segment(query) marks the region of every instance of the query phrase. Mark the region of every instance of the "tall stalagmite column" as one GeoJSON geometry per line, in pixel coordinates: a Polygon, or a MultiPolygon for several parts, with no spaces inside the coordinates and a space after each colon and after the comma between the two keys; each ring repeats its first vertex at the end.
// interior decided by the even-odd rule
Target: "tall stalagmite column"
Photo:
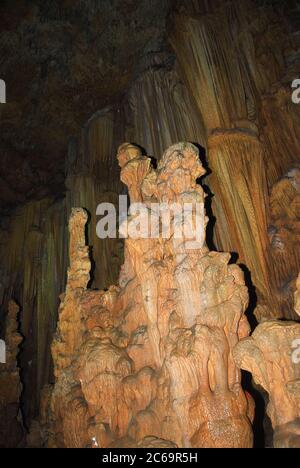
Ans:
{"type": "Polygon", "coordinates": [[[81,391],[80,383],[76,380],[72,366],[82,343],[84,334],[83,313],[81,301],[84,297],[89,280],[91,266],[88,248],[85,244],[85,227],[88,217],[86,212],[81,209],[73,209],[71,215],[69,224],[70,240],[69,253],[70,263],[67,282],[66,292],[63,296],[59,311],[59,320],[57,330],[52,345],[52,355],[54,363],[55,384],[52,396],[51,405],[52,417],[49,431],[50,435],[48,443],[50,447],[80,447],[88,444],[87,426],[88,422],[88,410],[81,391]],[[81,437],[78,441],[78,427],[80,427],[81,437]]]}
{"type": "Polygon", "coordinates": [[[132,202],[143,205],[131,205],[130,215],[121,225],[120,231],[125,237],[125,262],[121,270],[118,287],[111,287],[106,291],[87,291],[89,263],[83,242],[84,218],[82,211],[74,210],[70,223],[71,249],[71,263],[66,294],[62,302],[57,336],[52,347],[57,379],[52,399],[53,446],[137,447],[252,447],[252,435],[253,401],[241,388],[241,376],[233,360],[232,351],[237,342],[249,334],[249,326],[244,313],[248,303],[248,296],[241,270],[235,265],[228,265],[230,254],[209,251],[205,242],[205,232],[204,191],[195,181],[205,173],[200,161],[197,148],[190,143],[180,143],[169,148],[163,155],[156,171],[151,166],[151,160],[142,154],[138,148],[130,144],[121,145],[118,152],[122,180],[127,184],[132,202]]]}

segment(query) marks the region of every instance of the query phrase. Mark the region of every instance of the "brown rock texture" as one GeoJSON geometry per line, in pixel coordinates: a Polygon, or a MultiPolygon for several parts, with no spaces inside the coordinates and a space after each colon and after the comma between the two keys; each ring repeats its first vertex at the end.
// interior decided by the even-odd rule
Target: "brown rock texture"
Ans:
{"type": "Polygon", "coordinates": [[[18,331],[18,318],[19,308],[14,301],[10,301],[9,303],[6,321],[5,343],[6,345],[6,363],[0,363],[0,447],[5,448],[15,448],[22,441],[23,435],[22,417],[20,411],[20,399],[22,388],[17,361],[17,356],[19,352],[19,346],[22,341],[22,337],[18,331]]]}
{"type": "MultiPolygon", "coordinates": [[[[269,402],[267,408],[267,412],[271,420],[274,431],[274,448],[300,448],[300,322],[270,320],[259,324],[251,336],[240,341],[234,349],[233,353],[235,361],[239,367],[251,372],[255,382],[269,394],[269,402]]],[[[299,314],[300,274],[297,283],[297,290],[295,294],[295,311],[299,314]]]]}
{"type": "Polygon", "coordinates": [[[273,185],[270,195],[270,222],[268,231],[270,240],[273,269],[278,289],[281,294],[285,299],[282,304],[280,316],[289,319],[296,319],[294,311],[288,311],[288,304],[293,302],[293,295],[298,274],[300,262],[300,167],[295,166],[286,174],[273,185]]]}
{"type": "Polygon", "coordinates": [[[295,309],[296,313],[300,316],[300,275],[299,273],[297,280],[297,288],[295,294],[294,293],[295,309]]]}
{"type": "Polygon", "coordinates": [[[248,295],[241,270],[235,265],[229,265],[230,254],[209,251],[205,242],[205,234],[204,191],[195,181],[205,173],[199,159],[197,148],[191,144],[180,143],[169,148],[163,155],[155,171],[151,166],[151,160],[142,154],[138,148],[130,144],[122,144],[118,152],[118,160],[121,167],[121,179],[128,185],[131,201],[143,202],[143,208],[137,213],[132,202],[129,218],[119,227],[124,236],[126,230],[132,235],[125,240],[125,261],[120,274],[119,285],[110,287],[107,291],[88,291],[90,264],[84,234],[87,217],[83,209],[73,209],[70,220],[70,264],[66,291],[60,307],[58,328],[52,347],[56,379],[51,402],[51,429],[50,446],[83,447],[252,447],[251,419],[253,415],[253,402],[241,387],[240,373],[233,360],[232,351],[237,342],[249,334],[249,326],[244,313],[248,303],[248,295]],[[182,208],[186,202],[190,208],[188,219],[189,225],[198,228],[178,236],[178,226],[187,225],[185,217],[183,225],[173,212],[168,211],[171,202],[182,208]],[[158,217],[157,206],[159,202],[164,216],[158,217]],[[152,237],[146,236],[150,223],[152,237]],[[200,216],[196,217],[196,207],[200,207],[200,216]]]}

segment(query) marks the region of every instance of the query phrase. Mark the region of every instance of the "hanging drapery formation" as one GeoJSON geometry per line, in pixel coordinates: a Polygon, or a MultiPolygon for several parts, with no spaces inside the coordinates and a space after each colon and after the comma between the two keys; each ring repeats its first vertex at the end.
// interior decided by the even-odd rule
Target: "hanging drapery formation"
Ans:
{"type": "Polygon", "coordinates": [[[206,143],[206,136],[201,117],[189,92],[178,76],[176,65],[162,65],[151,68],[140,76],[133,84],[123,104],[126,109],[127,128],[126,133],[127,140],[141,144],[148,153],[156,158],[160,157],[166,147],[170,146],[175,141],[179,141],[183,139],[200,144],[204,147],[206,143]]]}
{"type": "MultiPolygon", "coordinates": [[[[52,418],[50,445],[74,447],[250,447],[252,443],[251,420],[253,416],[253,404],[251,398],[242,391],[240,375],[232,358],[233,348],[239,340],[249,334],[249,326],[244,313],[249,301],[241,270],[235,265],[227,265],[231,255],[208,251],[205,241],[204,191],[195,181],[205,173],[200,163],[197,148],[189,143],[180,143],[168,149],[160,161],[156,172],[152,167],[150,158],[143,156],[138,148],[130,144],[120,146],[118,154],[122,180],[127,184],[131,200],[145,203],[138,237],[125,239],[125,262],[121,270],[118,286],[105,291],[87,291],[90,266],[83,228],[88,216],[83,210],[74,209],[70,221],[70,266],[66,292],[60,308],[58,330],[52,347],[56,379],[52,399],[52,418]],[[161,232],[156,208],[158,203],[200,206],[200,226],[192,211],[190,219],[193,235],[177,237],[175,230],[178,226],[175,215],[170,214],[171,225],[161,232]],[[149,216],[155,220],[153,237],[144,236],[149,227],[149,216]]],[[[136,228],[136,214],[132,214],[120,227],[122,234],[136,228]]],[[[162,218],[163,226],[168,218],[165,212],[162,218]]]]}
{"type": "Polygon", "coordinates": [[[208,133],[208,160],[212,173],[210,186],[217,200],[215,206],[217,222],[216,227],[216,241],[220,248],[238,252],[240,261],[248,266],[253,276],[253,280],[266,302],[273,296],[270,290],[270,279],[266,261],[267,231],[266,204],[267,198],[266,181],[264,167],[264,150],[255,133],[255,125],[249,121],[249,102],[247,95],[249,88],[243,78],[242,64],[232,56],[232,51],[223,46],[230,43],[230,35],[228,30],[222,31],[222,35],[215,30],[215,25],[208,21],[177,17],[175,23],[175,31],[171,39],[202,116],[208,133]],[[251,191],[251,182],[255,182],[255,190],[251,191]],[[231,182],[234,177],[235,183],[231,182]]]}
{"type": "Polygon", "coordinates": [[[204,122],[207,134],[208,162],[212,175],[208,183],[214,195],[213,211],[216,217],[215,236],[216,245],[221,249],[238,252],[240,262],[244,263],[249,270],[261,304],[270,306],[257,309],[257,317],[260,318],[271,310],[273,316],[281,316],[283,312],[293,315],[291,297],[276,281],[279,258],[275,259],[275,266],[266,260],[271,255],[267,229],[269,210],[268,185],[272,185],[297,159],[299,152],[299,143],[296,136],[299,125],[299,115],[290,122],[296,112],[295,108],[284,123],[285,116],[291,109],[291,92],[288,96],[286,81],[295,66],[291,58],[295,45],[292,40],[284,40],[285,26],[270,6],[258,19],[251,2],[207,2],[195,1],[181,3],[178,13],[174,16],[169,36],[181,68],[181,73],[194,98],[204,122]],[[288,159],[282,156],[283,146],[288,146],[288,159]],[[271,35],[268,30],[270,15],[273,19],[271,35]],[[283,76],[286,60],[290,64],[285,76],[283,76]],[[275,125],[275,114],[281,116],[275,125]],[[282,133],[278,127],[282,120],[282,133]]]}
{"type": "Polygon", "coordinates": [[[22,441],[24,433],[20,408],[20,397],[22,389],[17,358],[22,337],[18,331],[18,320],[19,308],[14,301],[9,301],[6,322],[5,341],[5,347],[1,347],[0,374],[0,448],[16,448],[22,441]]]}
{"type": "Polygon", "coordinates": [[[267,219],[264,207],[267,190],[264,170],[263,153],[262,147],[255,133],[250,131],[236,129],[216,132],[209,137],[209,161],[214,173],[214,180],[211,186],[213,192],[218,191],[221,201],[216,212],[217,224],[219,224],[217,243],[224,243],[229,251],[237,251],[240,255],[239,260],[247,265],[252,274],[253,280],[264,300],[275,308],[276,302],[272,302],[272,290],[270,282],[270,275],[268,269],[268,253],[269,245],[267,235],[267,219]],[[236,223],[232,226],[232,219],[236,219],[236,223]]]}

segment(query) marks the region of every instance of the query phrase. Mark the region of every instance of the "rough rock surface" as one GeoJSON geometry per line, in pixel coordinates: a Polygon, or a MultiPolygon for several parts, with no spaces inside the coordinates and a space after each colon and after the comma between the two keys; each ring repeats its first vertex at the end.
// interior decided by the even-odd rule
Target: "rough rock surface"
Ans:
{"type": "Polygon", "coordinates": [[[14,301],[10,301],[7,314],[5,339],[6,347],[6,363],[0,363],[0,447],[5,448],[16,448],[22,440],[24,431],[22,423],[22,419],[20,411],[20,397],[22,389],[17,361],[17,356],[19,352],[19,348],[22,338],[18,331],[18,318],[19,308],[14,301]]]}
{"type": "MultiPolygon", "coordinates": [[[[251,372],[256,383],[262,387],[269,394],[269,402],[267,408],[267,412],[271,420],[274,431],[274,448],[300,448],[300,322],[270,320],[259,324],[251,336],[239,342],[234,349],[234,359],[239,367],[251,372]]],[[[299,314],[300,274],[297,283],[298,288],[295,294],[295,311],[299,314]]]]}
{"type": "Polygon", "coordinates": [[[237,342],[249,334],[249,325],[244,314],[248,301],[248,295],[241,270],[235,265],[228,265],[230,254],[208,251],[205,241],[204,191],[195,181],[205,173],[200,161],[196,147],[187,143],[181,143],[168,148],[155,171],[151,166],[151,160],[141,154],[139,149],[129,144],[121,145],[118,154],[122,180],[128,185],[131,200],[144,203],[144,209],[138,214],[131,211],[129,218],[120,227],[121,232],[138,230],[136,238],[128,237],[125,242],[125,261],[120,274],[119,285],[110,287],[107,291],[88,291],[90,263],[84,237],[84,228],[87,218],[83,210],[74,208],[70,221],[70,266],[66,291],[61,303],[57,333],[52,346],[56,380],[51,403],[51,424],[49,446],[83,447],[87,446],[108,447],[252,447],[251,421],[254,411],[252,399],[242,390],[240,374],[233,360],[232,351],[237,342]],[[189,203],[192,208],[187,219],[194,228],[197,221],[194,209],[199,205],[201,225],[196,228],[203,235],[196,239],[194,230],[181,236],[176,234],[178,218],[171,214],[171,227],[167,224],[168,212],[165,204],[160,224],[153,203],[189,203]],[[153,225],[156,235],[149,239],[145,234],[149,226],[149,215],[153,216],[153,225]]]}

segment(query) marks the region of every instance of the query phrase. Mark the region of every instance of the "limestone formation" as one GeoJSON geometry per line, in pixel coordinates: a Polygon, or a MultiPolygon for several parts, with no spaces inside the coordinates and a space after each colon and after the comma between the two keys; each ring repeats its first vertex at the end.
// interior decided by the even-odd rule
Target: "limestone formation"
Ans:
{"type": "Polygon", "coordinates": [[[23,430],[22,419],[20,411],[20,398],[22,390],[17,359],[20,344],[22,341],[22,337],[18,331],[18,318],[19,308],[14,301],[9,301],[8,312],[6,320],[5,345],[5,353],[4,357],[6,362],[0,362],[0,447],[5,448],[15,448],[21,443],[23,435],[23,430]]]}
{"type": "MultiPolygon", "coordinates": [[[[234,349],[234,358],[239,367],[251,372],[256,383],[264,389],[269,394],[269,400],[267,411],[272,423],[274,431],[274,448],[300,448],[300,323],[289,321],[271,320],[260,323],[251,336],[240,341],[234,349]]],[[[300,290],[299,275],[297,285],[298,289],[295,294],[295,310],[299,313],[299,294],[300,290]]]]}
{"type": "Polygon", "coordinates": [[[195,181],[205,173],[199,160],[197,148],[191,144],[179,143],[166,150],[155,171],[148,158],[142,155],[139,149],[129,144],[121,145],[118,152],[122,180],[126,182],[133,200],[144,203],[140,213],[132,211],[119,229],[124,235],[126,231],[131,235],[125,240],[125,261],[120,274],[119,285],[110,287],[107,291],[93,291],[87,289],[90,265],[84,239],[84,225],[87,219],[83,210],[74,209],[70,221],[70,266],[66,291],[60,309],[58,329],[52,348],[56,380],[51,403],[52,434],[50,446],[86,447],[252,447],[251,421],[254,410],[252,399],[242,390],[240,373],[234,362],[232,352],[237,342],[249,334],[249,326],[244,313],[248,303],[248,295],[241,270],[235,265],[229,264],[230,254],[209,251],[205,242],[205,234],[204,191],[195,181]],[[187,217],[178,218],[178,212],[169,210],[170,205],[180,207],[189,206],[187,217]],[[157,210],[158,202],[162,212],[161,217],[157,210]]]}
{"type": "MultiPolygon", "coordinates": [[[[277,220],[273,230],[279,229],[286,247],[282,253],[273,252],[269,241],[267,228],[270,206],[268,190],[299,162],[299,135],[300,123],[298,105],[292,105],[290,83],[298,75],[299,63],[298,25],[292,34],[293,26],[282,21],[282,10],[277,9],[274,2],[266,2],[257,15],[257,2],[250,0],[223,2],[183,1],[178,1],[178,8],[169,29],[169,38],[179,63],[183,80],[193,96],[207,134],[207,160],[212,173],[208,183],[214,196],[211,207],[216,218],[215,233],[215,242],[218,249],[238,253],[240,262],[249,269],[260,307],[256,309],[257,319],[280,318],[291,318],[293,313],[290,270],[300,269],[299,248],[295,255],[291,255],[298,235],[297,218],[294,214],[293,230],[284,216],[277,220]]],[[[297,210],[297,202],[291,209],[297,210]]]]}

